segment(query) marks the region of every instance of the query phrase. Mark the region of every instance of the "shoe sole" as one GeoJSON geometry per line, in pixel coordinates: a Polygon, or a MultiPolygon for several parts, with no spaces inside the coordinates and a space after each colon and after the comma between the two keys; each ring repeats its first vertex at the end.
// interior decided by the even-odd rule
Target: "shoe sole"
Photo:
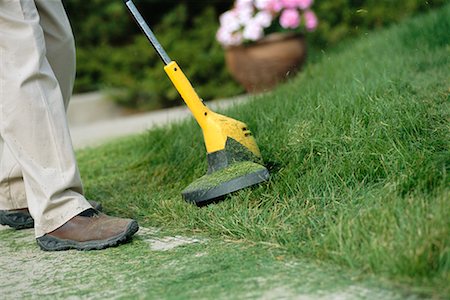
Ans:
{"type": "Polygon", "coordinates": [[[71,249],[75,249],[80,251],[99,250],[104,249],[110,247],[114,247],[124,243],[128,242],[134,234],[138,231],[139,227],[137,222],[133,220],[127,227],[124,232],[116,236],[110,238],[106,240],[101,240],[81,242],[70,240],[60,239],[47,235],[37,238],[36,240],[41,249],[45,251],[62,251],[71,249]]]}

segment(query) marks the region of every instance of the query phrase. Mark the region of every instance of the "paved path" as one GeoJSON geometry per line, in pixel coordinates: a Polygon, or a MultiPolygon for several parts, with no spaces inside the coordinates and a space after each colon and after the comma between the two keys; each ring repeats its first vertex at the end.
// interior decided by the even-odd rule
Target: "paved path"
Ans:
{"type": "MultiPolygon", "coordinates": [[[[75,148],[78,149],[90,146],[95,146],[116,138],[123,137],[128,135],[141,133],[155,126],[162,126],[170,122],[176,122],[192,115],[186,106],[177,107],[151,112],[132,115],[127,115],[122,112],[103,96],[97,93],[91,93],[84,95],[78,95],[74,96],[69,106],[68,115],[72,139],[75,148]]],[[[231,99],[218,100],[207,102],[207,105],[214,110],[221,110],[248,100],[248,96],[242,96],[231,99]]]]}
{"type": "Polygon", "coordinates": [[[280,299],[325,300],[330,299],[341,300],[378,299],[394,300],[399,299],[420,299],[415,295],[404,296],[401,291],[397,291],[376,280],[358,280],[356,274],[293,258],[286,258],[278,255],[277,250],[271,250],[262,246],[195,236],[186,236],[170,233],[158,228],[141,228],[131,243],[117,248],[111,248],[101,251],[81,252],[77,251],[47,252],[41,251],[35,243],[33,229],[15,231],[0,225],[0,299],[174,299],[251,299],[276,300],[280,299]]]}

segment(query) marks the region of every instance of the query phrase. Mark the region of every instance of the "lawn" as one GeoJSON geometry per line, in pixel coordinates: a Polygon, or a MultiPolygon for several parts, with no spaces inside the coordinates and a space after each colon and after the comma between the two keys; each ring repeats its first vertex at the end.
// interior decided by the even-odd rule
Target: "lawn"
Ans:
{"type": "MultiPolygon", "coordinates": [[[[205,149],[199,126],[192,120],[153,130],[145,134],[125,139],[97,148],[79,151],[78,159],[88,197],[102,202],[108,213],[136,218],[141,225],[160,227],[179,233],[195,233],[217,239],[229,239],[248,243],[269,245],[282,251],[288,256],[322,262],[349,270],[359,270],[362,274],[386,279],[393,284],[427,296],[444,297],[450,295],[450,187],[448,173],[450,158],[449,96],[450,88],[450,4],[440,9],[379,32],[370,32],[356,40],[346,41],[338,48],[323,53],[318,62],[307,66],[299,76],[270,93],[256,97],[250,102],[225,111],[226,115],[246,122],[255,134],[263,156],[272,176],[268,183],[236,193],[221,203],[200,208],[184,203],[179,192],[206,171],[205,149]]],[[[161,68],[161,80],[165,80],[164,73],[161,68]]]]}

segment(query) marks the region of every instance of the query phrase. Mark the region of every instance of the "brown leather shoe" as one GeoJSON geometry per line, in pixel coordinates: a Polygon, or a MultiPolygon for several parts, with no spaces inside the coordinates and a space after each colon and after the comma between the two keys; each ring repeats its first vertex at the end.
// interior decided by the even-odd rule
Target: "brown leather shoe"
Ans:
{"type": "MultiPolygon", "coordinates": [[[[30,228],[34,228],[34,220],[31,216],[27,207],[22,209],[12,210],[0,210],[0,225],[6,225],[17,230],[30,228]]],[[[88,201],[95,210],[102,211],[102,205],[95,201],[88,201]]]]}
{"type": "Polygon", "coordinates": [[[126,219],[108,216],[93,209],[90,209],[76,216],[57,229],[36,239],[42,250],[49,251],[56,251],[72,249],[83,250],[97,250],[119,245],[130,240],[133,234],[137,232],[139,227],[136,221],[131,219],[126,219]]]}

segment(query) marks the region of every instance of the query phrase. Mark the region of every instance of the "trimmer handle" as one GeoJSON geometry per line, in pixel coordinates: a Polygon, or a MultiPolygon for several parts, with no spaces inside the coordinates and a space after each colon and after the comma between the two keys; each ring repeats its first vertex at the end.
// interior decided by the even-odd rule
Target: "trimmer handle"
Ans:
{"type": "Polygon", "coordinates": [[[172,61],[169,57],[166,52],[161,45],[152,31],[149,27],[140,13],[134,4],[132,0],[124,0],[125,5],[126,5],[133,16],[135,20],[146,36],[150,42],[165,65],[167,65],[172,61]]]}

